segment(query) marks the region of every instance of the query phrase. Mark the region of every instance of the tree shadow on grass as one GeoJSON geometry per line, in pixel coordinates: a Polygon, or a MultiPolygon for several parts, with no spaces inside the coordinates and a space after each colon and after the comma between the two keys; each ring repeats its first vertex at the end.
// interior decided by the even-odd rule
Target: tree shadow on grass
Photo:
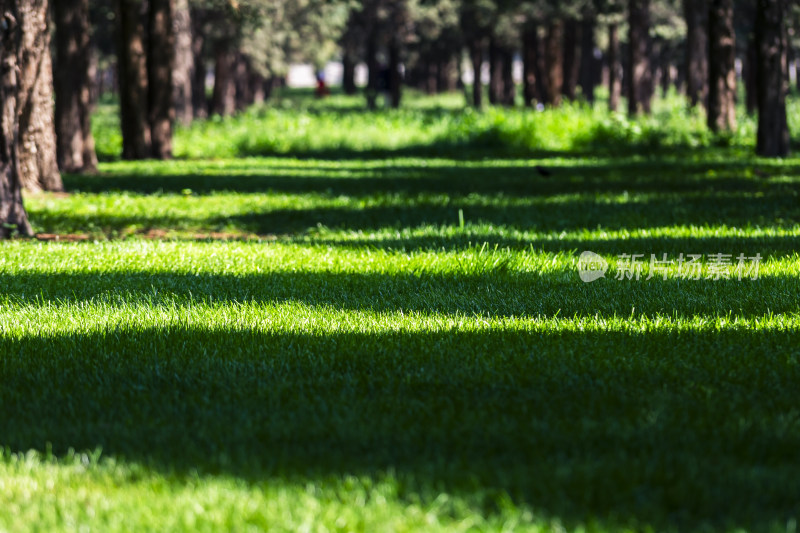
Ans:
{"type": "MultiPolygon", "coordinates": [[[[753,178],[754,163],[747,161],[694,161],[690,159],[657,159],[585,161],[572,165],[548,166],[547,161],[501,165],[484,164],[472,166],[453,161],[452,165],[409,165],[399,162],[367,167],[363,165],[348,165],[337,160],[316,162],[321,168],[313,173],[308,168],[247,160],[225,163],[223,167],[214,163],[198,163],[184,171],[171,171],[168,165],[161,164],[155,174],[113,172],[102,176],[66,175],[64,181],[67,190],[87,192],[126,191],[144,194],[160,192],[180,193],[188,189],[200,195],[219,191],[298,193],[323,192],[361,196],[390,192],[460,194],[469,193],[502,193],[525,196],[548,196],[581,192],[591,193],[640,192],[708,193],[718,191],[747,192],[797,191],[797,184],[753,178]],[[542,176],[536,167],[537,163],[546,166],[547,177],[542,176]]],[[[800,166],[786,165],[769,169],[769,173],[800,179],[800,166]]]]}
{"type": "Polygon", "coordinates": [[[393,470],[401,482],[400,499],[445,491],[465,497],[477,513],[494,513],[505,495],[569,526],[589,520],[602,527],[760,529],[781,527],[798,514],[800,463],[797,452],[800,442],[796,388],[800,375],[797,331],[758,330],[614,332],[568,331],[530,332],[509,330],[418,332],[295,332],[169,325],[148,329],[107,328],[96,332],[0,338],[0,406],[0,445],[12,451],[43,450],[49,442],[55,454],[102,447],[104,455],[141,463],[173,473],[224,473],[257,482],[277,477],[309,481],[333,475],[376,475],[393,470]]]}
{"type": "Polygon", "coordinates": [[[798,302],[786,294],[800,293],[800,278],[793,276],[762,276],[753,281],[745,274],[741,282],[734,273],[730,280],[658,279],[614,279],[614,271],[609,272],[608,277],[587,285],[580,281],[577,270],[531,273],[510,271],[507,262],[487,256],[485,264],[478,264],[481,258],[463,267],[463,272],[431,273],[421,269],[415,272],[399,273],[299,271],[231,274],[160,272],[49,273],[43,272],[23,272],[16,274],[0,274],[0,296],[10,303],[37,304],[44,302],[57,305],[72,302],[109,302],[115,305],[139,303],[147,305],[201,302],[247,303],[283,303],[298,302],[306,305],[359,311],[439,313],[453,315],[502,317],[583,317],[676,316],[685,317],[708,316],[756,317],[768,314],[798,313],[798,302]]]}
{"type": "Polygon", "coordinates": [[[792,227],[800,223],[800,204],[792,193],[776,189],[756,195],[746,192],[699,195],[656,195],[629,199],[601,198],[588,194],[552,198],[488,197],[482,199],[467,195],[451,196],[447,198],[387,195],[360,202],[350,199],[322,198],[319,202],[330,204],[305,208],[252,208],[247,212],[237,212],[235,204],[230,210],[234,214],[223,216],[208,215],[198,208],[198,214],[190,217],[168,211],[160,212],[156,206],[145,215],[102,211],[94,213],[49,213],[46,209],[32,214],[37,227],[47,233],[70,233],[98,228],[107,233],[119,232],[135,226],[143,229],[206,231],[237,231],[266,235],[291,235],[302,234],[322,226],[332,229],[371,232],[385,229],[416,228],[422,226],[456,226],[459,222],[459,210],[466,222],[541,232],[557,232],[601,228],[606,230],[641,229],[681,226],[727,225],[734,227],[792,227]],[[346,202],[337,206],[334,202],[346,202]]]}

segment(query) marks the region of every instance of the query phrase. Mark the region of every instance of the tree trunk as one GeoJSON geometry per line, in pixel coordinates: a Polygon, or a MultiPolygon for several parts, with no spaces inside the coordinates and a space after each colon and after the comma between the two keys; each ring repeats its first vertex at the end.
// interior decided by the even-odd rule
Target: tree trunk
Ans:
{"type": "Polygon", "coordinates": [[[628,113],[632,116],[642,112],[649,114],[651,110],[651,103],[653,87],[652,73],[650,57],[651,53],[651,43],[649,35],[650,23],[650,0],[629,0],[629,50],[628,54],[629,72],[627,83],[628,113]]]}
{"type": "Polygon", "coordinates": [[[456,70],[453,58],[451,54],[449,52],[440,54],[437,69],[437,92],[440,93],[455,91],[457,89],[456,74],[456,70]]]}
{"type": "Polygon", "coordinates": [[[227,116],[231,115],[235,112],[236,96],[236,87],[234,78],[235,58],[234,53],[230,51],[226,45],[223,44],[218,46],[215,56],[214,87],[212,99],[212,109],[211,113],[222,116],[227,116]]]}
{"type": "Polygon", "coordinates": [[[206,92],[206,81],[207,71],[204,54],[204,49],[205,41],[201,24],[200,18],[196,12],[191,12],[192,34],[192,46],[193,64],[194,70],[192,78],[192,105],[195,118],[203,118],[207,117],[209,105],[206,92]]]}
{"type": "Polygon", "coordinates": [[[63,189],[56,158],[56,143],[53,110],[53,86],[49,20],[48,0],[28,0],[19,4],[19,22],[22,39],[20,44],[17,107],[19,115],[19,156],[20,176],[23,188],[34,191],[48,190],[59,191],[63,189]]]}
{"type": "Polygon", "coordinates": [[[489,43],[489,88],[488,97],[490,105],[497,105],[501,102],[503,90],[502,67],[501,53],[495,38],[491,37],[489,43]]]}
{"type": "Polygon", "coordinates": [[[172,18],[173,11],[172,0],[149,0],[149,31],[147,64],[148,70],[148,89],[149,119],[151,131],[152,156],[158,159],[168,159],[172,157],[172,126],[175,112],[173,104],[173,84],[172,77],[175,61],[175,39],[172,18]]]}
{"type": "Polygon", "coordinates": [[[192,122],[194,115],[192,91],[192,81],[194,74],[194,56],[192,48],[192,32],[191,17],[188,0],[175,0],[175,7],[173,19],[173,31],[175,38],[175,60],[173,72],[173,99],[176,119],[183,125],[188,125],[192,122]]]}
{"type": "Polygon", "coordinates": [[[139,0],[118,0],[119,40],[117,48],[119,71],[120,119],[123,141],[123,149],[122,158],[127,159],[145,159],[151,156],[151,136],[147,100],[148,90],[146,60],[144,41],[144,28],[142,22],[142,11],[143,3],[139,0]]]}
{"type": "Polygon", "coordinates": [[[568,18],[564,25],[563,56],[563,63],[564,81],[562,89],[563,96],[569,100],[575,100],[580,71],[581,55],[581,43],[582,39],[581,30],[581,26],[578,20],[573,18],[568,18]]]}
{"type": "Polygon", "coordinates": [[[541,95],[539,95],[537,90],[538,52],[539,46],[537,29],[535,25],[529,23],[525,28],[523,34],[523,90],[524,106],[529,107],[534,106],[536,101],[541,99],[541,95]]]}
{"type": "Polygon", "coordinates": [[[784,25],[784,21],[786,14],[784,0],[758,0],[758,7],[756,27],[758,44],[758,99],[759,109],[757,143],[757,154],[766,157],[786,157],[790,150],[790,141],[787,123],[786,100],[787,85],[784,73],[786,68],[787,52],[787,42],[784,25]]]}
{"type": "Polygon", "coordinates": [[[368,32],[366,47],[366,59],[368,74],[367,86],[365,91],[368,109],[372,110],[376,109],[381,73],[381,67],[378,58],[378,46],[377,23],[374,16],[370,22],[371,26],[368,32]]]}
{"type": "Polygon", "coordinates": [[[709,87],[708,126],[713,132],[726,131],[732,131],[736,129],[735,105],[736,80],[735,63],[735,34],[733,20],[733,0],[711,0],[711,7],[709,13],[709,87]]]}
{"type": "Polygon", "coordinates": [[[585,13],[582,20],[581,37],[580,68],[579,79],[582,95],[589,104],[593,104],[595,100],[595,96],[594,92],[597,80],[597,60],[595,57],[595,37],[596,19],[592,16],[585,13]]]}
{"type": "Polygon", "coordinates": [[[796,83],[797,91],[800,92],[800,58],[798,59],[797,59],[795,63],[796,83]]]}
{"type": "Polygon", "coordinates": [[[513,59],[514,57],[513,50],[504,46],[501,51],[501,63],[502,85],[501,102],[503,106],[510,107],[515,106],[516,100],[516,87],[513,76],[513,59]]]}
{"type": "Polygon", "coordinates": [[[748,115],[755,115],[758,108],[758,58],[759,54],[757,37],[754,34],[748,41],[745,59],[743,67],[743,79],[745,87],[745,104],[748,115]]]}
{"type": "Polygon", "coordinates": [[[357,92],[355,77],[356,65],[356,60],[354,54],[345,48],[342,59],[343,69],[342,87],[345,94],[350,95],[355,95],[357,92]]]}
{"type": "Polygon", "coordinates": [[[683,0],[684,15],[687,25],[687,33],[685,66],[687,89],[687,93],[691,106],[703,105],[704,109],[707,105],[709,72],[708,53],[708,5],[707,0],[683,0]]]}
{"type": "Polygon", "coordinates": [[[662,40],[659,44],[657,58],[658,56],[659,68],[659,83],[661,90],[662,98],[666,98],[669,91],[669,88],[672,83],[671,52],[668,41],[662,40]]]}
{"type": "Polygon", "coordinates": [[[17,94],[19,90],[17,75],[18,59],[22,37],[19,21],[20,17],[16,0],[0,0],[0,16],[2,20],[0,27],[0,104],[2,108],[0,119],[0,238],[7,238],[15,232],[25,235],[31,235],[32,231],[22,201],[18,154],[19,116],[17,108],[17,94]]]}
{"type": "Polygon", "coordinates": [[[392,108],[397,109],[400,107],[402,95],[402,79],[400,57],[400,44],[396,36],[392,36],[389,46],[389,87],[390,103],[392,108]]]}
{"type": "Polygon", "coordinates": [[[609,78],[609,100],[608,105],[610,111],[615,112],[618,110],[621,97],[622,88],[621,79],[621,66],[619,61],[620,53],[618,30],[617,24],[609,24],[608,60],[609,78]]]}
{"type": "Polygon", "coordinates": [[[234,71],[234,81],[236,89],[235,106],[237,111],[242,111],[246,109],[254,103],[254,97],[250,83],[252,76],[252,70],[245,56],[241,53],[237,53],[236,56],[234,71]]]}
{"type": "Polygon", "coordinates": [[[480,110],[483,106],[482,68],[483,64],[483,45],[479,40],[475,39],[470,42],[469,50],[470,52],[470,57],[473,69],[473,84],[472,99],[473,107],[480,110]]]}
{"type": "Polygon", "coordinates": [[[89,24],[89,0],[59,0],[53,4],[56,28],[55,39],[56,60],[54,69],[56,149],[58,166],[65,172],[95,172],[97,168],[97,160],[91,128],[91,92],[89,24]]]}
{"type": "Polygon", "coordinates": [[[549,22],[547,30],[545,46],[546,83],[547,87],[545,102],[549,105],[555,107],[559,107],[561,103],[562,89],[564,84],[563,59],[563,43],[564,25],[562,20],[554,19],[549,22]]]}
{"type": "Polygon", "coordinates": [[[264,103],[266,99],[265,82],[264,77],[253,69],[251,67],[248,78],[249,90],[253,106],[254,105],[260,105],[264,103]]]}

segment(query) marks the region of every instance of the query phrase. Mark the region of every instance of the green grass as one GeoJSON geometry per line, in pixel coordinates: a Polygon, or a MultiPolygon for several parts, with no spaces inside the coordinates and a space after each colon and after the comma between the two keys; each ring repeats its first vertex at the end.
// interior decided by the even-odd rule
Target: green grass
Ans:
{"type": "MultiPolygon", "coordinates": [[[[465,108],[463,96],[457,93],[426,98],[410,90],[400,110],[366,111],[363,97],[337,94],[322,101],[311,98],[308,92],[285,90],[266,105],[229,118],[216,117],[176,129],[174,153],[179,158],[199,159],[281,155],[343,159],[408,156],[468,159],[544,156],[624,156],[656,151],[686,154],[698,149],[718,146],[731,147],[747,153],[754,151],[757,125],[755,117],[739,112],[739,126],[735,134],[712,135],[706,128],[703,111],[687,111],[683,98],[671,91],[667,98],[655,100],[653,116],[630,119],[625,113],[608,113],[601,89],[598,104],[592,109],[582,103],[567,103],[557,110],[539,111],[491,107],[481,113],[465,108]]],[[[94,127],[99,156],[106,160],[118,159],[122,150],[115,105],[103,100],[94,127]]],[[[789,100],[788,117],[794,140],[800,137],[800,98],[789,100]]]]}
{"type": "MultiPolygon", "coordinates": [[[[795,531],[800,513],[800,409],[796,400],[800,374],[800,158],[771,161],[752,157],[746,140],[700,150],[660,143],[647,154],[617,140],[618,154],[599,147],[583,150],[550,135],[534,160],[502,147],[484,147],[487,157],[454,157],[452,146],[429,158],[421,150],[458,120],[488,120],[492,113],[462,117],[447,110],[424,115],[449,101],[411,100],[411,111],[379,114],[373,140],[357,130],[369,116],[345,112],[349,100],[337,96],[325,106],[299,98],[225,122],[236,132],[252,128],[254,139],[280,119],[347,117],[354,122],[315,147],[289,132],[285,153],[232,159],[240,150],[170,162],[104,162],[99,176],[64,176],[69,195],[30,195],[25,201],[37,232],[86,237],[82,243],[11,240],[0,251],[0,530],[65,530],[510,531],[724,530],[795,531]],[[684,279],[673,265],[666,276],[617,281],[619,254],[712,253],[762,255],[758,279],[713,280],[707,261],[700,280],[684,279]],[[584,249],[598,252],[611,264],[605,278],[586,285],[578,278],[577,258],[584,249]],[[392,146],[387,129],[395,118],[403,140],[392,146]],[[413,121],[432,116],[428,130],[413,121]],[[323,157],[337,145],[342,158],[323,157]]],[[[193,126],[196,147],[239,146],[224,123],[193,126]]],[[[565,111],[591,124],[595,116],[576,107],[565,111]]],[[[558,124],[562,112],[545,112],[540,121],[558,124]]],[[[511,122],[528,120],[527,115],[496,111],[511,122]]]]}

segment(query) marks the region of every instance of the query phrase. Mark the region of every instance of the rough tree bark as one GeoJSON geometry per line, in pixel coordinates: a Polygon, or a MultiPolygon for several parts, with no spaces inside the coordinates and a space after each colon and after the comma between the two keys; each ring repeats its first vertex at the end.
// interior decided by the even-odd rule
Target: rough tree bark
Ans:
{"type": "Polygon", "coordinates": [[[15,232],[29,236],[32,232],[22,200],[18,158],[19,118],[17,110],[17,94],[19,90],[17,75],[18,55],[22,37],[19,21],[19,14],[16,0],[0,0],[0,103],[2,110],[0,117],[0,238],[7,238],[15,232]]]}
{"type": "Polygon", "coordinates": [[[97,168],[97,159],[94,141],[91,130],[91,113],[92,109],[91,88],[92,82],[90,56],[91,52],[89,36],[89,0],[59,0],[54,3],[56,60],[54,69],[55,101],[55,124],[57,144],[57,159],[60,169],[66,172],[95,172],[97,168]]]}
{"type": "Polygon", "coordinates": [[[614,112],[618,110],[621,97],[622,88],[621,81],[621,65],[619,60],[620,54],[620,50],[618,30],[617,24],[610,24],[608,29],[609,35],[608,51],[609,85],[609,98],[608,105],[610,111],[614,112]]]}
{"type": "Polygon", "coordinates": [[[733,0],[711,0],[709,14],[709,87],[707,120],[709,129],[716,132],[725,131],[732,131],[736,129],[735,105],[736,82],[735,61],[735,35],[733,19],[733,0]]]}
{"type": "Polygon", "coordinates": [[[172,137],[174,114],[172,74],[175,62],[175,39],[172,19],[173,9],[172,0],[149,0],[149,21],[147,66],[148,78],[148,98],[152,156],[158,159],[167,159],[172,157],[172,137]]]}
{"type": "Polygon", "coordinates": [[[557,19],[549,21],[545,41],[545,66],[546,84],[547,88],[545,101],[549,106],[557,107],[561,105],[562,88],[564,84],[563,59],[563,42],[564,26],[563,21],[557,19]]]}
{"type": "Polygon", "coordinates": [[[649,36],[650,22],[650,0],[629,0],[629,48],[628,59],[630,75],[626,84],[628,100],[628,115],[635,115],[641,112],[650,114],[653,88],[651,61],[651,41],[649,36]]]}
{"type": "Polygon", "coordinates": [[[46,190],[53,191],[64,190],[56,158],[56,141],[54,124],[52,62],[50,48],[50,33],[48,0],[27,0],[19,3],[19,21],[22,37],[19,56],[19,88],[17,105],[19,116],[19,155],[20,175],[23,188],[34,191],[46,190]]]}
{"type": "Polygon", "coordinates": [[[574,18],[568,18],[564,24],[563,55],[563,64],[564,81],[562,89],[563,96],[569,100],[574,100],[576,97],[576,93],[580,71],[581,57],[582,28],[578,20],[574,18]]]}
{"type": "Polygon", "coordinates": [[[709,77],[708,68],[708,5],[707,0],[683,0],[684,15],[687,25],[687,32],[685,66],[686,88],[691,107],[699,105],[706,107],[708,94],[708,81],[709,77]]]}
{"type": "Polygon", "coordinates": [[[146,60],[146,52],[144,44],[144,28],[142,22],[143,1],[139,0],[118,0],[118,10],[117,17],[119,21],[118,34],[119,38],[117,47],[119,79],[120,118],[123,141],[123,149],[122,158],[127,159],[145,159],[151,156],[151,140],[147,97],[148,90],[146,60]]]}
{"type": "Polygon", "coordinates": [[[787,86],[785,74],[787,59],[787,41],[784,27],[785,9],[784,0],[758,0],[758,7],[756,27],[758,46],[758,116],[757,154],[766,157],[786,157],[790,150],[790,141],[787,123],[786,100],[787,86]]]}
{"type": "Polygon", "coordinates": [[[194,57],[193,50],[191,16],[188,0],[175,0],[173,19],[173,30],[175,42],[174,67],[172,76],[173,98],[176,119],[183,125],[189,125],[194,117],[192,90],[192,81],[194,74],[194,57]]]}

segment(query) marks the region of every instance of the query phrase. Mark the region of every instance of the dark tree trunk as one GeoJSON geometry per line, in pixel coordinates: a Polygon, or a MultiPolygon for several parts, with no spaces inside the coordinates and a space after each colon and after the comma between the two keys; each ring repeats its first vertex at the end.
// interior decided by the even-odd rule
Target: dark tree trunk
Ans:
{"type": "Polygon", "coordinates": [[[377,22],[373,19],[371,22],[371,27],[368,32],[366,47],[366,61],[368,72],[367,86],[365,91],[368,109],[372,110],[376,109],[381,73],[381,67],[378,60],[378,47],[377,22]]]}
{"type": "Polygon", "coordinates": [[[786,157],[790,150],[790,141],[787,123],[786,100],[787,87],[785,74],[787,58],[787,40],[784,26],[786,14],[784,0],[758,0],[758,7],[756,27],[758,44],[758,104],[759,109],[757,143],[757,154],[766,157],[786,157]]]}
{"type": "Polygon", "coordinates": [[[151,137],[147,99],[148,93],[146,58],[144,42],[144,28],[142,22],[142,13],[143,3],[139,0],[118,0],[119,41],[117,48],[119,71],[120,119],[123,141],[123,149],[122,158],[127,159],[145,159],[151,156],[151,137]]]}
{"type": "Polygon", "coordinates": [[[621,97],[622,88],[621,79],[622,69],[620,63],[620,49],[618,31],[618,26],[612,23],[609,27],[608,60],[609,78],[608,80],[609,88],[609,100],[608,105],[610,111],[614,112],[618,110],[621,97]]]}
{"type": "Polygon", "coordinates": [[[46,190],[59,191],[63,189],[56,158],[56,143],[53,110],[53,87],[48,0],[27,0],[19,4],[19,22],[22,35],[19,57],[19,87],[17,106],[19,117],[19,154],[20,176],[23,188],[34,191],[46,190]]]}
{"type": "Polygon", "coordinates": [[[426,94],[432,95],[437,92],[437,85],[438,79],[437,64],[433,61],[421,59],[419,68],[420,72],[419,85],[421,89],[425,91],[426,94]]]}
{"type": "Polygon", "coordinates": [[[91,91],[89,25],[89,0],[59,0],[53,4],[56,28],[55,39],[56,60],[54,69],[56,149],[59,168],[66,172],[94,172],[98,169],[94,141],[91,131],[91,91]]]}
{"type": "Polygon", "coordinates": [[[555,107],[559,107],[561,103],[562,90],[564,83],[564,75],[563,68],[564,64],[563,55],[564,48],[563,43],[564,26],[563,21],[556,19],[548,23],[545,46],[545,61],[546,83],[547,88],[545,102],[549,105],[555,107]]]}
{"type": "Polygon", "coordinates": [[[192,78],[192,105],[195,118],[206,118],[209,106],[206,91],[206,80],[207,72],[204,54],[204,46],[205,42],[199,16],[192,12],[191,20],[192,26],[192,46],[193,64],[194,70],[192,78]]]}
{"type": "Polygon", "coordinates": [[[251,68],[248,77],[249,90],[252,100],[252,104],[257,105],[263,104],[267,97],[265,89],[266,84],[263,76],[251,68]]]}
{"type": "Polygon", "coordinates": [[[797,91],[800,92],[800,59],[797,59],[795,63],[796,83],[797,91]]]}
{"type": "Polygon", "coordinates": [[[0,0],[0,16],[2,20],[0,27],[0,104],[2,108],[0,119],[0,238],[7,238],[15,232],[31,236],[32,232],[22,200],[18,155],[19,118],[17,107],[17,94],[19,90],[17,75],[18,59],[21,42],[21,29],[19,23],[20,16],[16,0],[0,0]]]}
{"type": "Polygon", "coordinates": [[[215,56],[214,86],[212,100],[212,109],[211,113],[222,116],[228,116],[234,114],[236,107],[236,88],[234,76],[235,60],[235,54],[229,50],[228,46],[222,44],[218,46],[215,56]]]}
{"type": "Polygon", "coordinates": [[[745,87],[745,104],[748,115],[755,115],[758,108],[758,56],[759,56],[757,39],[754,33],[748,41],[746,54],[743,69],[743,79],[745,87]]]}
{"type": "Polygon", "coordinates": [[[250,83],[252,75],[252,70],[247,60],[241,52],[236,54],[234,71],[235,97],[235,107],[237,111],[243,111],[253,104],[254,98],[250,83]]]}
{"type": "Polygon", "coordinates": [[[735,103],[736,82],[735,61],[735,34],[733,20],[733,0],[711,0],[711,7],[709,13],[709,79],[708,126],[713,132],[736,130],[735,103]]]}
{"type": "Polygon", "coordinates": [[[355,95],[357,92],[355,77],[356,67],[356,59],[354,54],[345,48],[342,60],[343,68],[343,74],[342,87],[345,94],[350,95],[355,95]]]}
{"type": "Polygon", "coordinates": [[[440,55],[437,68],[437,92],[441,93],[455,91],[457,88],[457,74],[453,56],[449,53],[444,53],[440,55]]]}
{"type": "Polygon", "coordinates": [[[666,41],[660,41],[658,48],[659,74],[659,82],[663,99],[668,95],[669,88],[672,83],[672,75],[671,52],[669,45],[666,41]]]}
{"type": "Polygon", "coordinates": [[[501,67],[502,83],[501,104],[507,107],[513,107],[516,102],[516,86],[513,77],[513,50],[505,47],[501,51],[501,67]]]}
{"type": "Polygon", "coordinates": [[[583,97],[588,103],[593,104],[595,100],[595,96],[594,92],[598,77],[597,70],[598,72],[597,60],[595,57],[595,37],[596,19],[586,13],[582,19],[581,40],[580,65],[579,83],[583,97]]]}
{"type": "Polygon", "coordinates": [[[470,42],[469,49],[473,72],[473,79],[472,102],[474,108],[479,109],[483,108],[483,95],[482,76],[483,56],[484,48],[480,40],[475,39],[470,42]]]}
{"type": "Polygon", "coordinates": [[[502,65],[501,50],[493,36],[489,42],[489,91],[488,95],[489,103],[493,105],[497,105],[502,101],[503,88],[502,65]]]}
{"type": "Polygon", "coordinates": [[[541,95],[538,94],[537,85],[537,76],[539,56],[538,51],[539,47],[537,27],[533,24],[528,24],[525,28],[523,34],[523,92],[524,106],[529,107],[534,106],[537,100],[541,100],[541,95]]]}
{"type": "Polygon", "coordinates": [[[173,99],[173,85],[172,76],[175,63],[175,36],[173,32],[173,0],[149,0],[149,31],[147,64],[148,68],[148,89],[149,119],[151,130],[152,156],[158,159],[168,159],[172,157],[172,138],[173,122],[175,113],[173,99]]]}
{"type": "Polygon", "coordinates": [[[683,0],[684,15],[687,23],[687,33],[685,67],[687,95],[692,106],[701,105],[707,107],[709,73],[708,68],[708,5],[707,0],[683,0]]]}
{"type": "Polygon", "coordinates": [[[651,110],[651,103],[653,88],[652,71],[650,58],[651,54],[651,43],[649,35],[650,23],[650,0],[629,0],[629,50],[628,54],[629,74],[626,85],[628,101],[628,113],[632,116],[642,112],[649,114],[651,110]]]}
{"type": "Polygon", "coordinates": [[[564,23],[563,57],[564,67],[563,65],[564,79],[562,90],[563,96],[569,100],[574,100],[576,96],[576,91],[580,72],[581,56],[581,43],[582,39],[581,30],[581,25],[577,19],[571,18],[564,23]]]}
{"type": "Polygon", "coordinates": [[[393,36],[389,45],[389,87],[390,103],[392,108],[396,109],[400,107],[402,95],[402,79],[400,59],[400,44],[396,36],[393,36]]]}
{"type": "Polygon", "coordinates": [[[194,74],[194,56],[192,48],[192,33],[191,18],[188,0],[175,0],[175,7],[173,19],[173,30],[175,37],[175,62],[173,72],[173,98],[176,119],[183,125],[190,124],[194,116],[192,89],[192,81],[194,74]]]}

